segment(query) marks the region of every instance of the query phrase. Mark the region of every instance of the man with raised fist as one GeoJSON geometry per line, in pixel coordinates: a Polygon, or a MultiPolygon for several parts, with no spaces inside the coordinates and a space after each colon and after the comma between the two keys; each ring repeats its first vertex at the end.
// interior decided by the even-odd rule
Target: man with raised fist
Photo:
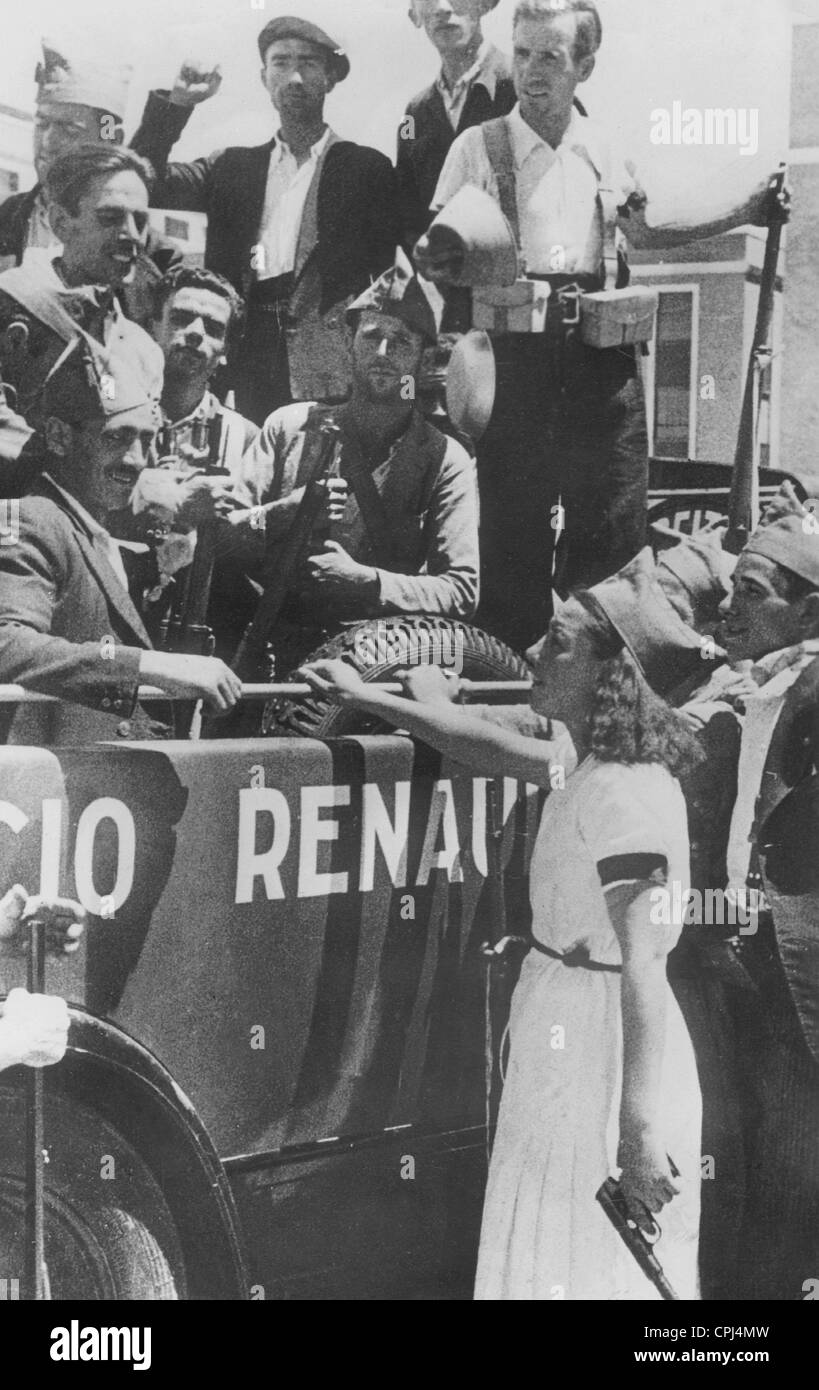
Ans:
{"type": "MultiPolygon", "coordinates": [[[[205,265],[227,278],[248,302],[245,331],[228,367],[238,410],[259,425],[272,410],[294,401],[343,397],[349,387],[344,319],[347,304],[391,264],[401,235],[394,172],[387,158],[375,150],[338,137],[324,119],[324,101],[351,70],[349,60],[336,40],[307,20],[286,16],[271,20],[258,36],[262,81],[281,122],[273,139],[255,148],[228,148],[188,163],[157,163],[158,180],[153,193],[154,206],[208,213],[205,265]]],[[[180,134],[194,106],[209,94],[213,76],[186,66],[170,93],[152,92],[133,144],[139,149],[156,143],[156,125],[176,116],[180,134]]]]}

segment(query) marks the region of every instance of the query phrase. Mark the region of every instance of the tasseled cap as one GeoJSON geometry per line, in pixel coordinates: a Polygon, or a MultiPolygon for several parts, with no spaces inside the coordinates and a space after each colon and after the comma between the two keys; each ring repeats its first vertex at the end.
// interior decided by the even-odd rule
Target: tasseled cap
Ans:
{"type": "Polygon", "coordinates": [[[660,695],[672,689],[689,674],[704,650],[701,637],[678,616],[656,580],[654,559],[650,547],[645,547],[637,556],[613,576],[587,590],[611,623],[638,664],[649,685],[660,695]]]}
{"type": "Polygon", "coordinates": [[[360,314],[366,311],[382,313],[398,319],[424,338],[427,343],[433,345],[437,342],[438,333],[435,316],[429,299],[406,254],[399,247],[395,264],[351,303],[346,312],[347,321],[354,327],[360,314]]]}
{"type": "Polygon", "coordinates": [[[83,333],[66,348],[45,381],[42,392],[41,418],[55,417],[67,424],[78,426],[91,421],[109,419],[138,408],[149,407],[158,428],[160,419],[157,403],[150,395],[133,364],[102,348],[83,333]]]}
{"type": "Polygon", "coordinates": [[[128,63],[114,62],[98,53],[89,53],[86,41],[77,41],[74,48],[71,43],[42,38],[43,59],[37,66],[35,77],[38,89],[37,102],[44,104],[73,104],[91,107],[113,115],[120,121],[124,119],[133,65],[128,63]]]}

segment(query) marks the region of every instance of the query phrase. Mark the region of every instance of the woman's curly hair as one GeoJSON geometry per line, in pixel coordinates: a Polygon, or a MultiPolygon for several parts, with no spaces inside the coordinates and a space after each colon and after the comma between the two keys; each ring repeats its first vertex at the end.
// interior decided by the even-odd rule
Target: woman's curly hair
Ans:
{"type": "Polygon", "coordinates": [[[582,590],[574,594],[593,620],[592,634],[596,653],[602,660],[589,726],[591,752],[600,762],[616,762],[628,765],[655,763],[662,765],[676,778],[685,775],[702,760],[703,754],[696,735],[684,715],[673,709],[651,689],[633,656],[592,595],[582,590]]]}

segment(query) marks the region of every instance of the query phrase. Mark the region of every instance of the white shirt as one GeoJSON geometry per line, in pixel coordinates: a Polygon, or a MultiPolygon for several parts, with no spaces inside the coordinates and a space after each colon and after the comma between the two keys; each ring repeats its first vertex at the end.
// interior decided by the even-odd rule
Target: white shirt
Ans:
{"type": "Polygon", "coordinates": [[[126,593],[129,593],[128,581],[119,546],[110,534],[80,503],[76,497],[61,487],[50,474],[44,474],[52,485],[71,505],[75,513],[79,515],[96,542],[104,552],[116,576],[120,581],[126,593]]]}
{"type": "Polygon", "coordinates": [[[453,129],[457,130],[471,87],[480,77],[491,51],[491,45],[485,39],[480,47],[475,63],[449,88],[441,71],[435,84],[441,96],[444,106],[453,129]]]}
{"type": "Polygon", "coordinates": [[[771,741],[788,692],[801,673],[819,655],[819,641],[811,640],[763,658],[752,669],[752,675],[762,684],[759,693],[746,698],[738,770],[737,797],[732,815],[727,855],[728,887],[739,892],[745,889],[750,862],[752,832],[756,816],[756,805],[771,741]]]}
{"type": "MultiPolygon", "coordinates": [[[[614,193],[619,207],[639,188],[636,176],[623,160],[613,157],[600,128],[573,108],[568,127],[558,147],[554,149],[524,121],[518,104],[507,119],[515,165],[516,187],[522,253],[528,274],[570,273],[598,274],[603,258],[603,230],[597,202],[598,187],[604,178],[614,193]]],[[[433,209],[443,208],[464,184],[480,187],[499,201],[497,182],[489,160],[480,127],[474,127],[458,136],[450,149],[437,185],[433,209]]]]}
{"type": "Polygon", "coordinates": [[[336,138],[328,126],[319,140],[312,146],[307,160],[299,167],[295,157],[279,134],[270,158],[263,211],[257,242],[263,251],[257,270],[257,279],[261,281],[288,273],[294,269],[299,234],[308,192],[320,158],[331,140],[336,138]]]}

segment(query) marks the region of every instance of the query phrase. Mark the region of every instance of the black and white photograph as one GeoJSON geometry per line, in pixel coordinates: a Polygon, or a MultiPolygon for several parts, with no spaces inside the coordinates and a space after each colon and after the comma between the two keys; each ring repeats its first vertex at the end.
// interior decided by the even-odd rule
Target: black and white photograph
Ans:
{"type": "Polygon", "coordinates": [[[37,0],[4,10],[0,90],[0,1305],[49,1302],[42,1365],[113,1361],[157,1370],[153,1314],[95,1303],[462,1302],[628,1303],[622,1367],[645,1361],[777,1364],[763,1305],[819,1299],[819,0],[135,0],[37,0]]]}

